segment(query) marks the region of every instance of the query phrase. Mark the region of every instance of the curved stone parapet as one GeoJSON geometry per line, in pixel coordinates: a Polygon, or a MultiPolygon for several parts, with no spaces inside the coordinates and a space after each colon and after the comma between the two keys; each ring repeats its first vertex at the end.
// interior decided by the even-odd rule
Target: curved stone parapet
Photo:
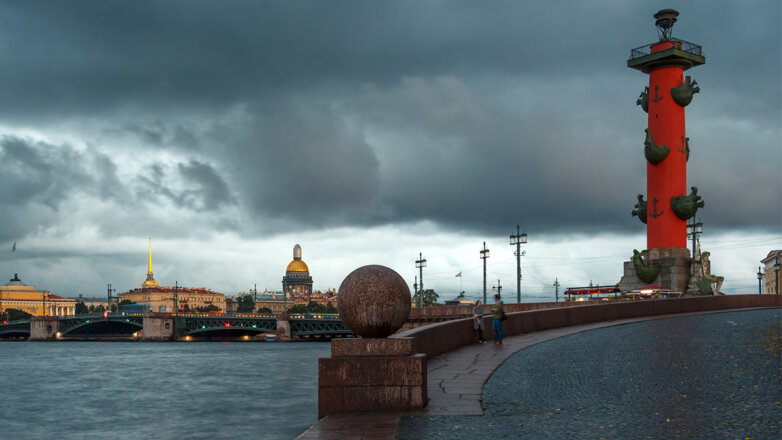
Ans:
{"type": "MultiPolygon", "coordinates": [[[[555,328],[605,321],[681,313],[693,313],[737,309],[773,307],[782,307],[782,295],[726,295],[715,296],[638,300],[626,300],[603,302],[593,305],[573,305],[573,303],[553,303],[552,308],[507,313],[508,319],[502,322],[504,337],[555,328]]],[[[436,323],[398,333],[389,338],[413,338],[413,351],[433,357],[476,342],[471,318],[436,323]]],[[[485,316],[485,338],[493,338],[491,316],[485,316]]],[[[513,304],[506,304],[506,310],[513,304]]]]}

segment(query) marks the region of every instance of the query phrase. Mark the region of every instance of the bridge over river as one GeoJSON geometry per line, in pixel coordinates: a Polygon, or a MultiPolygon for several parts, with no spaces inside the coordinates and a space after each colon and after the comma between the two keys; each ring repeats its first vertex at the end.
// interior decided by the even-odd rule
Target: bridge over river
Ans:
{"type": "Polygon", "coordinates": [[[0,339],[61,340],[131,340],[164,341],[226,340],[266,340],[272,337],[280,341],[352,337],[351,331],[335,315],[237,315],[231,316],[207,314],[129,314],[112,313],[100,315],[81,315],[65,317],[33,317],[28,320],[13,321],[0,324],[0,339]]]}

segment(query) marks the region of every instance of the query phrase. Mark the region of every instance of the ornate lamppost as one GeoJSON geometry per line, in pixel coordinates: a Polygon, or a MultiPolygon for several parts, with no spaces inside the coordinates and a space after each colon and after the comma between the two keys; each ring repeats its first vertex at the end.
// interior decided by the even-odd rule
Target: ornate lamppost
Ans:
{"type": "Polygon", "coordinates": [[[419,307],[423,307],[423,280],[422,271],[423,267],[426,267],[427,260],[422,258],[422,253],[419,252],[419,259],[415,261],[416,266],[419,270],[419,307]]]}
{"type": "Polygon", "coordinates": [[[486,279],[486,260],[490,255],[490,251],[486,248],[486,244],[487,243],[483,242],[483,248],[480,252],[480,257],[483,261],[483,302],[485,305],[487,300],[486,279]]]}
{"type": "Polygon", "coordinates": [[[515,254],[517,261],[517,303],[520,303],[520,286],[521,276],[520,261],[520,257],[524,255],[520,249],[520,245],[527,243],[527,233],[520,233],[519,229],[519,225],[517,223],[517,231],[515,235],[513,234],[510,235],[510,245],[516,245],[516,249],[515,254]]]}
{"type": "Polygon", "coordinates": [[[698,222],[696,223],[693,217],[692,223],[688,223],[686,228],[688,237],[692,236],[692,247],[693,245],[692,256],[693,260],[697,259],[696,258],[696,250],[697,250],[696,246],[697,236],[703,233],[703,222],[698,222]]]}
{"type": "Polygon", "coordinates": [[[761,272],[761,267],[757,268],[759,269],[757,274],[758,284],[758,294],[762,294],[762,280],[764,275],[762,271],[761,272]]]}

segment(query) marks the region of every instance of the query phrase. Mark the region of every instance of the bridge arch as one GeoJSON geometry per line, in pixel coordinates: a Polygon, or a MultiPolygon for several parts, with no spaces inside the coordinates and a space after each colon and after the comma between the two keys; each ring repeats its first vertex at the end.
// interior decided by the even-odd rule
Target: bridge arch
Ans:
{"type": "Polygon", "coordinates": [[[59,331],[60,337],[67,338],[77,338],[81,337],[90,338],[126,338],[131,337],[137,332],[143,329],[143,321],[141,317],[112,316],[107,318],[99,317],[78,317],[63,319],[59,320],[59,331]]]}

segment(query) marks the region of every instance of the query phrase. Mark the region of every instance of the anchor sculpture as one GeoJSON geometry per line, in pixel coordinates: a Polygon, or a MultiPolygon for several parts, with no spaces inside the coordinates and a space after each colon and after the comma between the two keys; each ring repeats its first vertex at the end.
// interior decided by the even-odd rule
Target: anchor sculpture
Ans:
{"type": "Polygon", "coordinates": [[[650,133],[649,128],[645,129],[646,137],[644,143],[644,153],[647,160],[652,164],[657,165],[663,161],[667,157],[670,152],[670,148],[666,146],[662,145],[656,145],[653,140],[650,133]]]}
{"type": "Polygon", "coordinates": [[[657,85],[655,85],[654,90],[654,95],[655,95],[651,100],[651,101],[656,103],[663,99],[663,95],[659,95],[659,86],[657,85]]]}
{"type": "Polygon", "coordinates": [[[705,204],[702,200],[700,196],[697,195],[698,187],[691,187],[691,192],[688,196],[674,197],[671,198],[671,208],[676,216],[681,220],[685,221],[693,217],[697,211],[698,208],[702,208],[705,204]]]}
{"type": "Polygon", "coordinates": [[[643,194],[638,194],[637,199],[638,197],[638,201],[633,208],[635,208],[632,212],[632,216],[637,216],[645,225],[647,222],[647,203],[644,199],[643,194]]]}
{"type": "Polygon", "coordinates": [[[648,215],[655,219],[661,215],[666,211],[663,209],[658,212],[657,208],[657,204],[659,201],[656,197],[652,200],[653,206],[653,210],[648,215]]]}
{"type": "Polygon", "coordinates": [[[689,141],[689,137],[682,136],[681,138],[682,142],[682,147],[678,147],[676,148],[678,152],[684,153],[686,157],[686,161],[690,160],[689,159],[690,153],[689,141]]]}
{"type": "Polygon", "coordinates": [[[647,250],[640,252],[634,248],[632,260],[635,271],[639,279],[645,283],[652,283],[657,277],[661,267],[656,263],[646,262],[645,257],[649,254],[647,250]]]}
{"type": "Polygon", "coordinates": [[[681,86],[671,89],[671,94],[675,103],[682,107],[686,107],[692,100],[694,94],[700,91],[696,81],[692,80],[690,76],[686,76],[684,82],[681,86]]]}
{"type": "Polygon", "coordinates": [[[645,87],[644,91],[639,95],[639,97],[636,102],[636,105],[640,105],[644,111],[644,112],[648,113],[649,99],[649,88],[645,87]]]}

